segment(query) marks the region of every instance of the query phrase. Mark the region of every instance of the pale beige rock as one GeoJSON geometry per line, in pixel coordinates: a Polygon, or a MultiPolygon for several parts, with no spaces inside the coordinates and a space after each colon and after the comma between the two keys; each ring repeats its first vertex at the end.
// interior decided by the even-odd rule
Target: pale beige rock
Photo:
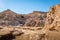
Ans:
{"type": "Polygon", "coordinates": [[[47,16],[45,26],[43,29],[50,30],[48,29],[56,30],[60,30],[60,4],[57,5],[52,7],[51,7],[48,13],[47,12],[47,16]]]}

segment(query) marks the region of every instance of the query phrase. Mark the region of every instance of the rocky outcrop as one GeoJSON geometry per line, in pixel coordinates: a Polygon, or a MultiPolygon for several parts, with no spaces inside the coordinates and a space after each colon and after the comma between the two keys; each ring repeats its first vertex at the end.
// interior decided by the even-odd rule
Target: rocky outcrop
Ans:
{"type": "Polygon", "coordinates": [[[20,15],[21,14],[16,14],[16,13],[8,9],[0,13],[0,25],[4,25],[9,26],[9,25],[16,26],[20,24],[24,24],[25,21],[22,20],[25,20],[24,16],[20,15]]]}
{"type": "Polygon", "coordinates": [[[32,27],[30,26],[35,27],[41,27],[39,26],[43,27],[45,22],[46,14],[48,12],[44,12],[34,11],[33,13],[27,14],[18,14],[14,12],[9,9],[6,10],[0,13],[0,25],[10,26],[9,25],[15,26],[19,26],[17,25],[22,26],[29,26],[32,27]]]}
{"type": "Polygon", "coordinates": [[[45,23],[46,16],[47,12],[43,12],[35,11],[34,12],[26,15],[27,16],[30,18],[27,18],[27,21],[25,25],[33,27],[35,26],[36,27],[43,27],[45,23]]]}
{"type": "Polygon", "coordinates": [[[44,29],[49,30],[49,29],[52,30],[60,30],[60,4],[59,4],[55,6],[52,6],[47,14],[46,22],[45,25],[44,29]]]}
{"type": "Polygon", "coordinates": [[[55,6],[53,6],[51,7],[47,14],[45,25],[45,27],[41,30],[45,33],[47,40],[60,40],[59,36],[60,38],[60,4],[59,4],[55,6]]]}

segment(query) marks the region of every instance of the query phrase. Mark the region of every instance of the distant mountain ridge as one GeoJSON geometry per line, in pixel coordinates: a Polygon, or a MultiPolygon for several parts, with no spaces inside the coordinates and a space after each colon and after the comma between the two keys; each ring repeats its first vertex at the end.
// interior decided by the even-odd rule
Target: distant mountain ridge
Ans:
{"type": "Polygon", "coordinates": [[[0,25],[5,25],[9,26],[7,25],[18,26],[16,25],[23,26],[33,26],[34,27],[35,25],[37,28],[39,23],[39,26],[42,26],[42,20],[44,25],[44,21],[46,17],[47,12],[34,11],[32,13],[28,14],[18,14],[14,12],[9,9],[8,9],[2,12],[0,12],[0,22],[1,20],[0,25]]]}

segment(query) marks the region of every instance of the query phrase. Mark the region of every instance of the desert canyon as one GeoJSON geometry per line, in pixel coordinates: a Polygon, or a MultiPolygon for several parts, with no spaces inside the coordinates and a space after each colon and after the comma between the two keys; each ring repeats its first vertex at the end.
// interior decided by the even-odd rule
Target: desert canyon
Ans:
{"type": "Polygon", "coordinates": [[[26,14],[19,14],[14,12],[9,9],[6,10],[2,12],[0,12],[0,40],[60,40],[60,4],[57,4],[57,5],[50,7],[49,11],[48,12],[34,11],[32,13],[26,14]]]}

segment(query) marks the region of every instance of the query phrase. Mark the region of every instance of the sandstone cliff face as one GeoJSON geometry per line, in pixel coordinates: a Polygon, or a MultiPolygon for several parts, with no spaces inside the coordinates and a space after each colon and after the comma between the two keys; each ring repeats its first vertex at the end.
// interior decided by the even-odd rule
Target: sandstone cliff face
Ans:
{"type": "Polygon", "coordinates": [[[30,26],[35,27],[41,27],[39,26],[43,27],[45,22],[46,14],[48,12],[44,12],[34,11],[33,13],[27,14],[18,14],[8,9],[9,10],[6,10],[0,13],[0,25],[4,25],[9,26],[10,25],[15,26],[19,26],[17,25],[22,26],[29,26],[32,27],[30,26]]]}
{"type": "Polygon", "coordinates": [[[46,22],[45,25],[44,29],[49,30],[49,29],[52,30],[60,30],[60,4],[59,4],[55,6],[52,6],[47,14],[46,22]]]}

